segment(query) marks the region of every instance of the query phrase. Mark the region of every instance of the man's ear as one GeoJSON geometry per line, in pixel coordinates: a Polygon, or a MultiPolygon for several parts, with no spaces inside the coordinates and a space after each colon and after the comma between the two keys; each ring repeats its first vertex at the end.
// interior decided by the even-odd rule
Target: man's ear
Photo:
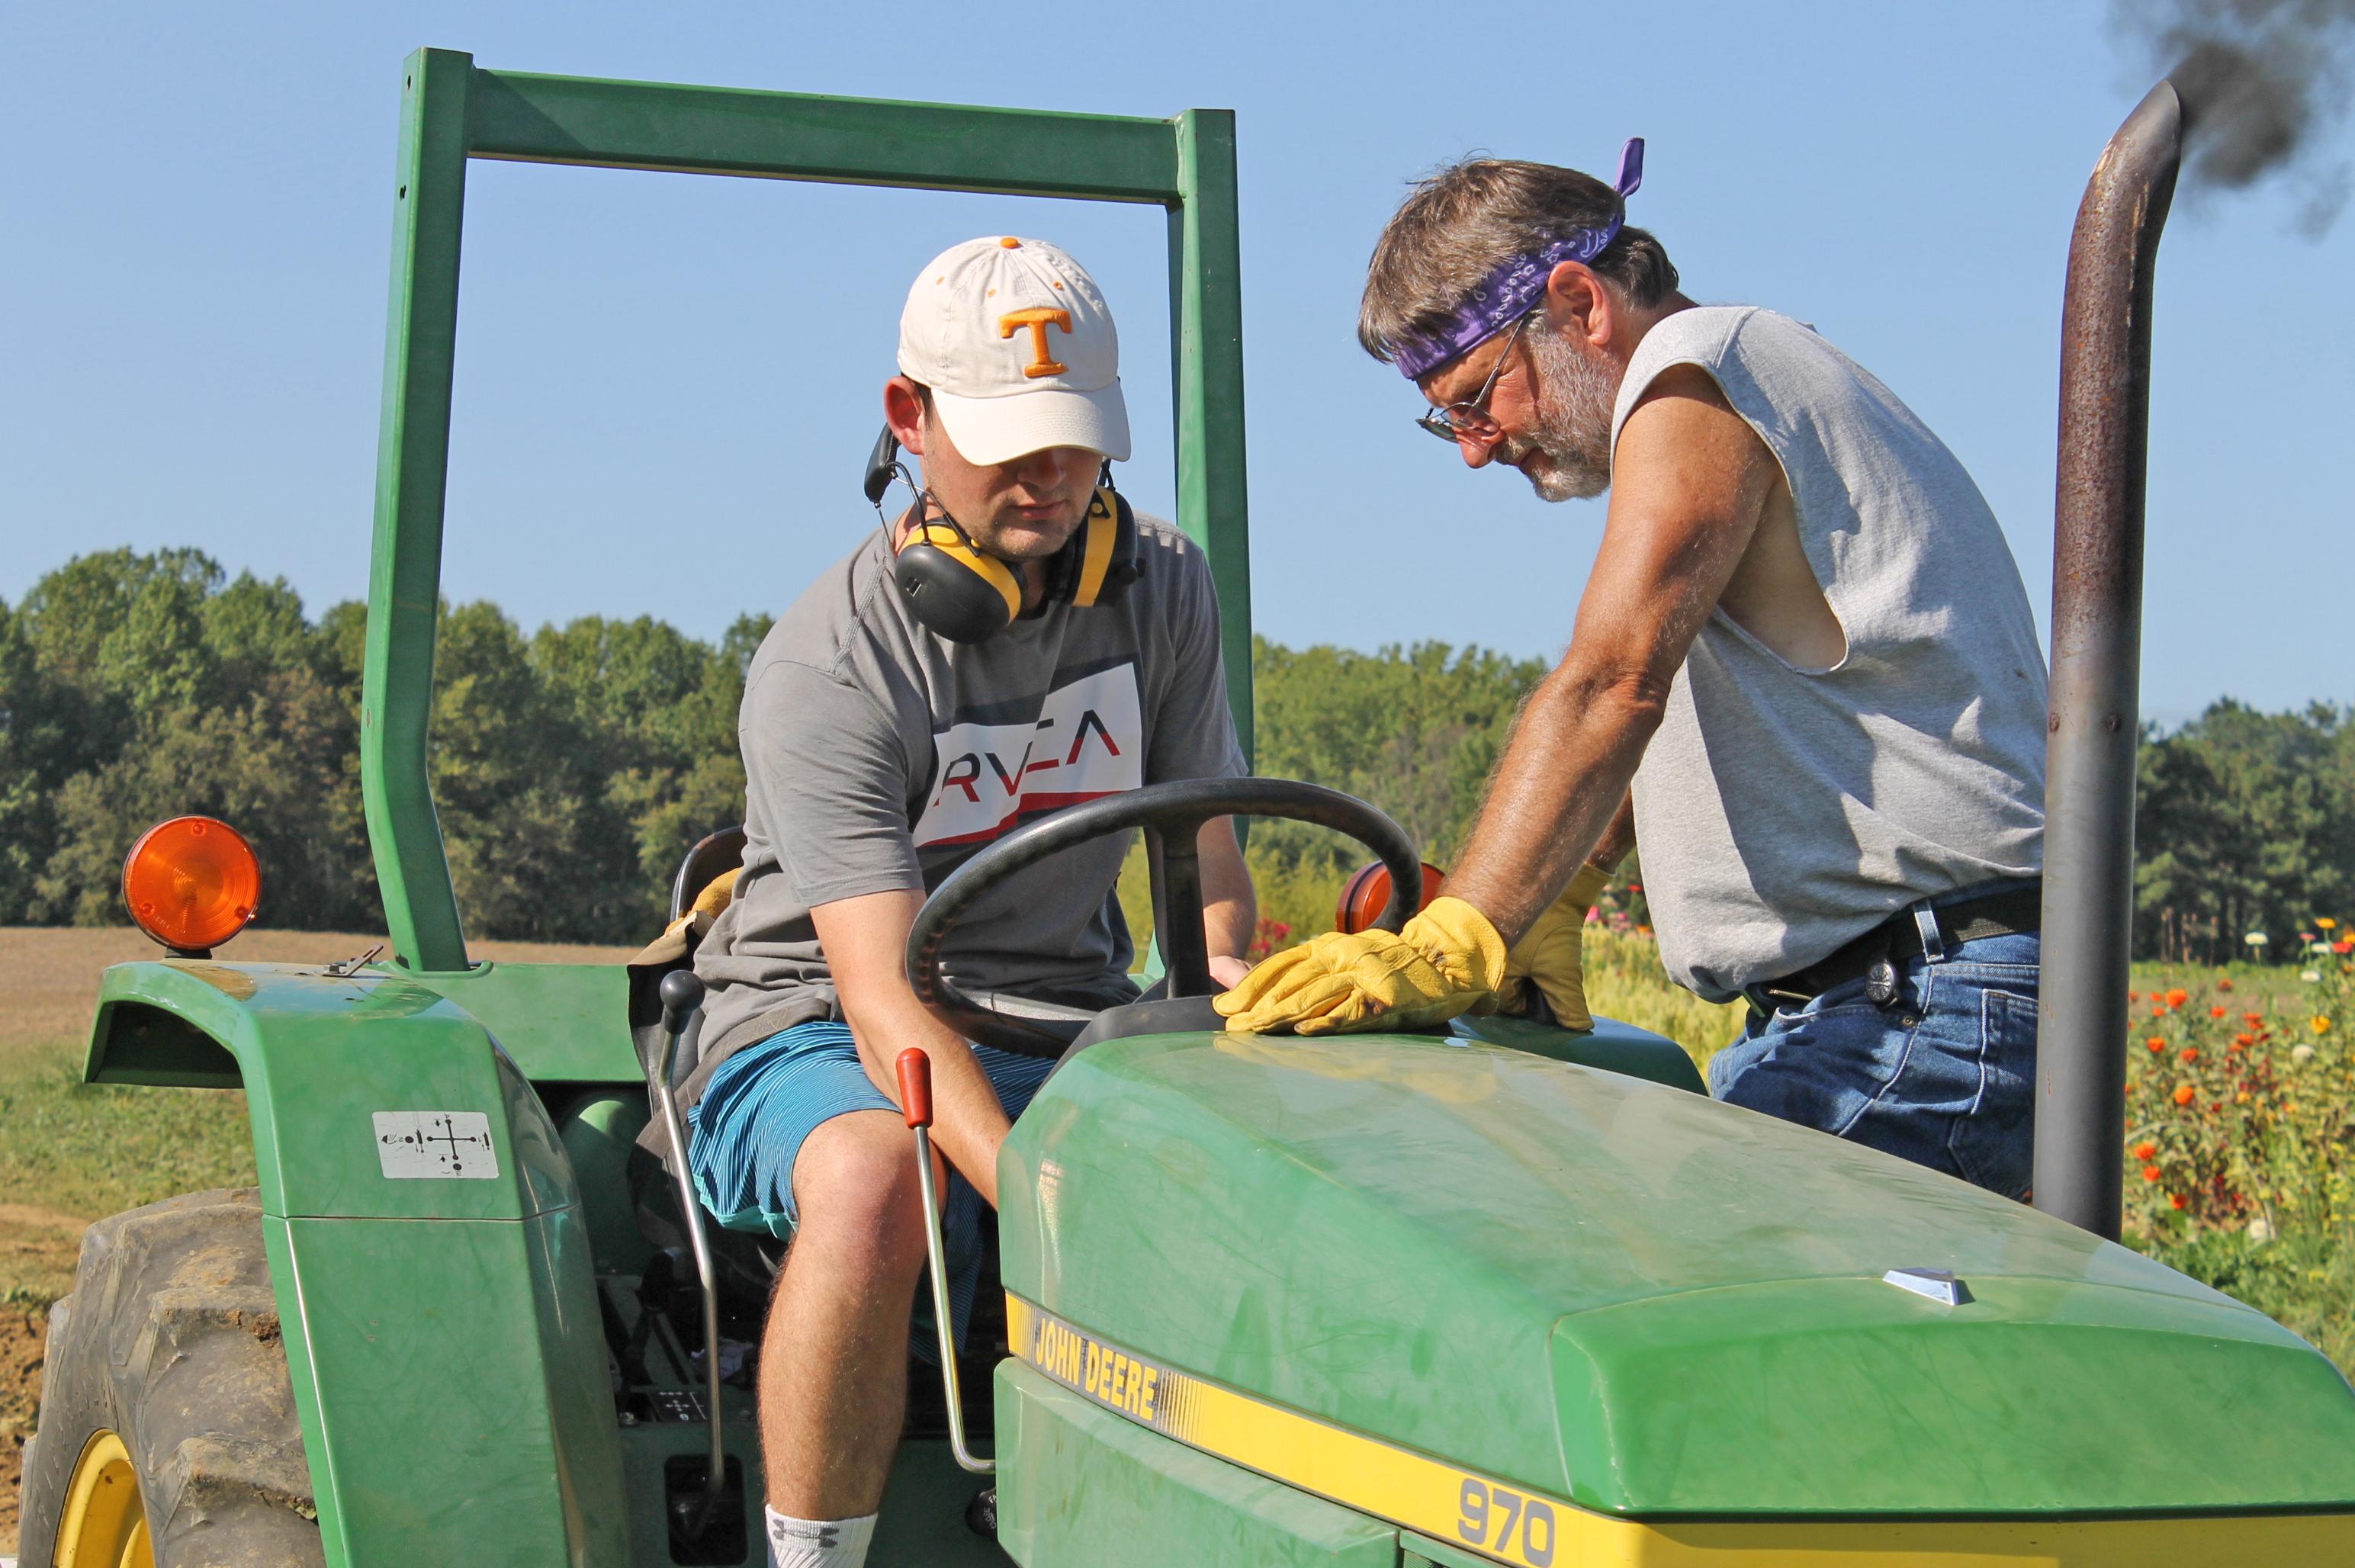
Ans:
{"type": "Polygon", "coordinates": [[[1592,269],[1582,263],[1566,261],[1557,263],[1549,277],[1545,299],[1547,324],[1557,332],[1585,340],[1598,350],[1609,347],[1616,325],[1614,296],[1592,269]]]}
{"type": "Polygon", "coordinates": [[[917,383],[904,375],[896,375],[887,381],[884,389],[884,409],[887,423],[903,451],[920,457],[923,455],[923,401],[917,383]]]}

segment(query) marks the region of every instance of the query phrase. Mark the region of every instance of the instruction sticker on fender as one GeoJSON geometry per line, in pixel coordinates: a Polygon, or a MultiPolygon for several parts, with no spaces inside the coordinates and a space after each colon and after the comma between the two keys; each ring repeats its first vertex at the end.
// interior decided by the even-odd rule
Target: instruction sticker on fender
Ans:
{"type": "Polygon", "coordinates": [[[373,1123],[383,1177],[389,1179],[492,1179],[500,1175],[486,1113],[397,1111],[373,1113],[373,1123]]]}

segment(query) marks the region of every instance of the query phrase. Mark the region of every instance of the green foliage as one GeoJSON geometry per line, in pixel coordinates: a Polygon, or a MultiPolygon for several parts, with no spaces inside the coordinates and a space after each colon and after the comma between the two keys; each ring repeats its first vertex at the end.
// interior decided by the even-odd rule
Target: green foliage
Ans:
{"type": "MultiPolygon", "coordinates": [[[[340,603],[312,622],[286,582],[228,574],[199,550],[113,550],[78,557],[48,574],[13,608],[0,602],[0,923],[110,923],[120,918],[115,888],[123,852],[155,820],[190,810],[222,816],[255,839],[265,867],[264,922],[282,926],[358,929],[379,918],[356,763],[365,609],[340,603]]],[[[439,636],[430,776],[466,927],[477,936],[634,943],[659,923],[677,859],[700,836],[741,818],[744,778],[734,730],[744,667],[770,619],[742,615],[714,646],[651,619],[584,618],[527,635],[492,604],[445,607],[439,636]]],[[[2355,728],[2337,708],[2267,716],[2227,700],[2174,735],[2147,735],[2142,751],[2136,945],[2145,955],[2229,960],[2253,925],[2286,940],[2315,910],[2341,907],[2355,891],[2355,728]]],[[[1322,645],[1292,650],[1261,638],[1253,643],[1262,773],[1321,782],[1381,805],[1444,868],[1459,854],[1520,699],[1545,672],[1542,663],[1433,642],[1362,653],[1322,645]]],[[[1366,856],[1334,834],[1265,821],[1252,826],[1249,853],[1265,916],[1295,941],[1327,928],[1339,886],[1366,856]]],[[[1649,920],[1633,860],[1603,902],[1610,927],[1640,935],[1649,920]]]]}
{"type": "MultiPolygon", "coordinates": [[[[1460,849],[1520,699],[1544,673],[1544,665],[1471,647],[1426,643],[1364,654],[1321,645],[1295,651],[1258,637],[1253,640],[1260,773],[1322,784],[1379,805],[1422,846],[1424,859],[1444,868],[1460,849]]],[[[1337,834],[1295,823],[1267,821],[1252,825],[1248,853],[1263,917],[1287,927],[1295,942],[1329,928],[1340,887],[1369,855],[1337,834]]]]}
{"type": "Polygon", "coordinates": [[[2355,731],[2341,709],[2318,703],[2303,712],[2266,716],[2227,699],[2172,735],[2146,735],[2139,752],[2135,947],[2142,955],[2214,964],[2243,955],[2243,935],[2255,929],[2282,944],[2318,912],[2348,906],[2355,891],[2355,731]]]}
{"type": "MultiPolygon", "coordinates": [[[[366,929],[380,920],[357,768],[366,611],[357,603],[334,605],[314,624],[288,584],[226,574],[199,551],[123,551],[79,557],[42,579],[15,610],[0,603],[0,923],[115,923],[122,856],[146,826],[187,811],[222,816],[253,839],[264,868],[264,922],[287,928],[366,929]]],[[[741,817],[743,778],[733,731],[743,665],[768,622],[745,616],[718,650],[653,621],[586,618],[527,637],[493,605],[445,608],[438,637],[432,777],[452,870],[470,931],[485,936],[628,943],[660,926],[671,869],[695,838],[741,817]]]]}

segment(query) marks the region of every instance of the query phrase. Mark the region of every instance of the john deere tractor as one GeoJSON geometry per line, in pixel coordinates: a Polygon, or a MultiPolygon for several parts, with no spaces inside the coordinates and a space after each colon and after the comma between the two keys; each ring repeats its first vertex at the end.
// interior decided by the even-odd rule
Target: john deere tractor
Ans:
{"type": "MultiPolygon", "coordinates": [[[[911,1364],[916,1393],[871,1561],[901,1564],[1774,1565],[2322,1564],[2355,1563],[2355,1392],[2323,1356],[2261,1315],[2116,1244],[2125,907],[2149,263],[2175,175],[2180,108],[2163,84],[2106,153],[2082,217],[2070,305],[2037,1209],[1710,1099],[1674,1045],[1609,1022],[1582,1036],[1525,1022],[1319,1040],[1226,1034],[1208,1007],[1191,827],[1209,814],[1289,815],[1353,834],[1389,870],[1388,922],[1415,907],[1418,848],[1371,805],[1274,779],[1161,786],[1091,803],[1007,834],[932,892],[908,954],[918,995],[972,1038],[1060,1060],[1002,1151],[996,1276],[963,1356],[911,1364]],[[1163,998],[1092,1015],[961,993],[938,972],[941,942],[992,882],[1093,836],[1146,832],[1168,981],[1163,998]]],[[[696,1043],[698,988],[683,967],[497,964],[470,959],[425,780],[464,187],[471,157],[1153,202],[1169,212],[1180,520],[1213,563],[1236,717],[1248,743],[1252,719],[1232,117],[1208,110],[1150,121],[517,75],[429,49],[405,63],[390,330],[362,726],[366,805],[392,953],[324,966],[226,963],[210,955],[252,913],[261,876],[229,825],[184,818],[143,839],[125,872],[132,912],[171,953],[106,972],[86,1063],[91,1082],[245,1090],[259,1188],[184,1196],[99,1222],[52,1321],[42,1407],[23,1483],[26,1564],[697,1564],[759,1562],[762,1476],[747,1362],[777,1256],[709,1228],[638,1135],[677,1122],[669,1090],[696,1043]]],[[[681,869],[681,905],[727,850],[722,840],[681,869]]],[[[921,1075],[902,1081],[911,1122],[924,1119],[921,1075]]]]}

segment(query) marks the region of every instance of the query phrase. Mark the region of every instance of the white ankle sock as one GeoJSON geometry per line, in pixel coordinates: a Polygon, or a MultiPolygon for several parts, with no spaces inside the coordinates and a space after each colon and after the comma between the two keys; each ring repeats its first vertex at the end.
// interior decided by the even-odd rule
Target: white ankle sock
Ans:
{"type": "Polygon", "coordinates": [[[862,1568],[879,1515],[871,1513],[857,1519],[836,1520],[809,1520],[785,1516],[771,1506],[764,1510],[773,1568],[862,1568]]]}

